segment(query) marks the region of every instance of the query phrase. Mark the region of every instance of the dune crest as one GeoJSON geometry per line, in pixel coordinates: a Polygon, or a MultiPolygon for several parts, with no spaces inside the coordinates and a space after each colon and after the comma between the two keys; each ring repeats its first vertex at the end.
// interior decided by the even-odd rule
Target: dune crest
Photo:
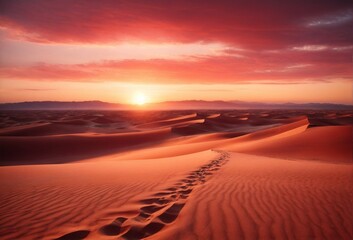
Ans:
{"type": "Polygon", "coordinates": [[[269,156],[283,158],[325,161],[340,163],[353,163],[352,148],[353,130],[353,126],[328,126],[324,127],[310,128],[299,134],[293,135],[288,135],[283,138],[270,138],[248,144],[234,145],[222,148],[222,149],[230,151],[247,153],[265,156],[269,156]]]}

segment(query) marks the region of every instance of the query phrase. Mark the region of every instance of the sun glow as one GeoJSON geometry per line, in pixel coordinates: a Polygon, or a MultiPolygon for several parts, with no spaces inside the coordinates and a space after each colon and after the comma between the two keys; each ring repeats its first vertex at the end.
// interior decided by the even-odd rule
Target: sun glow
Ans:
{"type": "Polygon", "coordinates": [[[137,105],[144,105],[147,101],[146,95],[144,93],[140,92],[136,92],[134,96],[133,103],[137,105]]]}

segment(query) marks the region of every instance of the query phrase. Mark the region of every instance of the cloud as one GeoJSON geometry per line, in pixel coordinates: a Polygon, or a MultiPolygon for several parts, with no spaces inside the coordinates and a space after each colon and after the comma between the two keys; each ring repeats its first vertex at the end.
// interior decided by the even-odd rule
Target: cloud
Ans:
{"type": "MultiPolygon", "coordinates": [[[[201,43],[179,44],[128,44],[128,43],[116,45],[90,45],[86,44],[78,45],[58,44],[52,45],[18,41],[12,40],[5,40],[1,41],[1,34],[0,37],[0,66],[11,66],[30,65],[34,63],[43,62],[50,64],[78,64],[104,60],[145,59],[159,58],[168,59],[178,59],[182,58],[186,55],[220,55],[227,46],[220,44],[213,43],[207,44],[201,43]]],[[[239,58],[242,55],[238,54],[239,58]]]]}
{"type": "Polygon", "coordinates": [[[309,21],[307,25],[310,27],[325,27],[336,26],[347,23],[351,22],[353,19],[353,13],[352,9],[350,9],[338,13],[332,14],[314,19],[314,20],[309,21]]]}
{"type": "Polygon", "coordinates": [[[298,46],[292,47],[292,50],[299,51],[315,52],[326,51],[328,50],[333,51],[342,51],[351,50],[353,49],[353,45],[341,46],[335,46],[317,45],[306,45],[302,46],[298,46]]]}
{"type": "Polygon", "coordinates": [[[0,8],[0,24],[10,37],[30,41],[46,43],[101,43],[124,42],[128,41],[162,43],[220,42],[253,49],[269,49],[286,47],[301,42],[309,45],[316,44],[348,44],[352,42],[352,35],[346,33],[352,30],[352,18],[347,15],[331,15],[352,9],[352,3],[348,0],[324,0],[320,1],[310,0],[287,1],[269,0],[258,1],[246,0],[221,0],[217,1],[209,0],[184,0],[174,1],[152,0],[148,1],[142,0],[104,0],[98,1],[72,0],[2,0],[0,8]],[[335,26],[324,30],[311,27],[320,25],[335,26]]]}
{"type": "Polygon", "coordinates": [[[323,45],[303,45],[305,46],[294,47],[291,49],[298,51],[320,51],[328,49],[328,47],[323,45]]]}
{"type": "Polygon", "coordinates": [[[49,89],[43,88],[44,89],[40,88],[19,88],[15,90],[26,91],[36,92],[39,91],[53,91],[57,89],[51,89],[47,88],[49,89]]]}
{"type": "Polygon", "coordinates": [[[350,79],[352,75],[351,60],[353,20],[351,16],[353,6],[351,0],[306,0],[290,1],[268,0],[259,1],[251,0],[183,0],[175,1],[153,0],[103,0],[97,1],[75,0],[1,0],[0,5],[0,20],[1,38],[16,40],[19,45],[28,50],[26,54],[17,47],[16,55],[7,50],[8,57],[1,57],[0,79],[48,81],[97,82],[108,81],[141,83],[180,83],[184,84],[197,83],[207,84],[212,83],[298,83],[312,81],[335,81],[341,79],[350,79]],[[122,44],[140,45],[139,49],[135,48],[113,53],[109,47],[122,44]],[[195,51],[196,45],[217,46],[217,53],[212,54],[204,48],[195,51]],[[170,46],[178,46],[157,50],[144,48],[148,45],[161,46],[161,43],[170,46]],[[43,59],[43,64],[33,64],[34,59],[43,59]],[[105,50],[101,48],[104,44],[105,50]]]}
{"type": "Polygon", "coordinates": [[[0,79],[13,79],[45,81],[103,82],[108,81],[132,83],[161,83],[165,84],[178,83],[182,84],[195,83],[211,84],[216,83],[266,83],[270,82],[285,83],[300,83],[320,81],[336,81],[342,79],[350,79],[352,75],[351,62],[351,53],[350,49],[338,51],[327,50],[321,51],[319,55],[314,51],[297,51],[289,49],[284,49],[275,52],[261,51],[249,51],[241,58],[232,56],[232,52],[228,49],[227,54],[219,56],[190,56],[183,59],[160,59],[104,61],[82,64],[38,64],[33,66],[11,67],[0,67],[0,79]]]}

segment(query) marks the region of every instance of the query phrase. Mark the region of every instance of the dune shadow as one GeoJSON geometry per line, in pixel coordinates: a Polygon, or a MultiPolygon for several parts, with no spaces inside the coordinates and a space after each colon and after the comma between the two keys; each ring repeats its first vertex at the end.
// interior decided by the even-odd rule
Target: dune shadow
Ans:
{"type": "Polygon", "coordinates": [[[86,230],[78,230],[80,231],[75,231],[64,235],[58,238],[55,239],[57,240],[79,240],[84,239],[89,235],[90,231],[86,230]]]}

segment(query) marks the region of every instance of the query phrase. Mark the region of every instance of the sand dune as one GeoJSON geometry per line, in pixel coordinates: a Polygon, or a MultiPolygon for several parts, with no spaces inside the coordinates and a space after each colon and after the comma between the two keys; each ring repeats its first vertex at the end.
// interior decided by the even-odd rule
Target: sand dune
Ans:
{"type": "MultiPolygon", "coordinates": [[[[156,130],[147,130],[135,132],[108,134],[99,134],[91,132],[76,134],[66,134],[54,135],[34,134],[36,127],[32,126],[9,127],[2,132],[13,132],[7,136],[0,136],[0,151],[3,157],[0,164],[22,164],[45,163],[59,163],[90,158],[110,153],[125,151],[132,148],[136,149],[148,147],[155,145],[169,139],[179,137],[174,135],[188,136],[199,133],[199,130],[206,133],[216,131],[220,132],[225,131],[227,127],[202,123],[190,123],[189,117],[195,117],[195,113],[186,117],[178,118],[175,124],[175,120],[166,122],[173,122],[172,125],[177,124],[184,124],[184,127],[163,127],[156,130]],[[14,128],[18,130],[21,129],[30,131],[32,135],[16,136],[14,128]],[[61,157],[63,152],[67,153],[65,159],[61,157]],[[195,130],[195,124],[200,126],[195,130]]],[[[305,117],[300,120],[296,118],[287,121],[294,121],[296,122],[268,130],[258,131],[247,136],[247,138],[254,138],[263,137],[277,133],[286,131],[286,128],[291,128],[308,123],[305,117]]],[[[181,148],[172,141],[168,145],[173,149],[177,149],[175,155],[186,154],[209,149],[224,143],[220,141],[213,143],[203,144],[194,144],[181,148]]],[[[232,126],[237,129],[228,128],[232,136],[236,136],[244,134],[250,131],[248,127],[236,126],[232,126]]],[[[154,148],[151,152],[148,148],[144,158],[168,157],[170,153],[163,154],[164,150],[156,152],[154,148]],[[157,157],[155,153],[159,154],[157,157]]],[[[43,124],[38,126],[37,132],[43,131],[49,124],[43,124]]],[[[269,128],[274,124],[251,128],[254,131],[263,128],[269,128]]],[[[57,131],[62,131],[62,128],[58,128],[57,131]]],[[[199,119],[190,121],[201,121],[199,119]]]]}
{"type": "Polygon", "coordinates": [[[81,134],[59,135],[49,136],[27,137],[0,137],[0,151],[3,158],[0,162],[0,164],[27,164],[50,163],[60,163],[73,161],[96,156],[103,155],[108,153],[121,151],[132,147],[141,146],[148,146],[162,141],[173,136],[169,129],[162,129],[160,130],[132,133],[110,134],[81,134]],[[63,158],[63,153],[66,157],[63,158]]]}
{"type": "Polygon", "coordinates": [[[79,133],[83,133],[88,129],[83,126],[81,127],[77,125],[75,126],[69,126],[73,124],[43,123],[33,123],[35,124],[30,124],[28,125],[11,127],[3,130],[0,130],[0,136],[38,136],[55,135],[70,134],[79,133]]]}
{"type": "Polygon", "coordinates": [[[237,145],[224,148],[230,151],[249,153],[265,156],[271,156],[280,158],[301,159],[305,159],[325,161],[331,161],[339,163],[353,163],[352,150],[353,129],[352,126],[328,126],[324,127],[311,128],[300,134],[289,136],[283,139],[278,139],[268,138],[261,141],[253,142],[250,144],[237,145]]]}
{"type": "Polygon", "coordinates": [[[96,239],[94,235],[104,237],[98,229],[108,224],[121,214],[124,218],[138,214],[140,208],[146,206],[141,201],[172,186],[181,179],[189,170],[198,168],[219,155],[215,152],[208,151],[181,157],[163,159],[127,161],[114,162],[110,157],[104,161],[72,164],[23,166],[5,167],[0,168],[1,184],[0,189],[1,199],[0,212],[2,216],[0,223],[1,239],[32,239],[37,238],[52,239],[73,232],[81,230],[90,230],[91,239],[96,239]]]}
{"type": "Polygon", "coordinates": [[[137,125],[137,127],[141,128],[145,128],[164,127],[170,127],[179,124],[183,124],[191,121],[192,122],[195,120],[199,119],[198,115],[195,113],[192,114],[184,115],[178,117],[165,119],[144,124],[137,125]]]}
{"type": "Polygon", "coordinates": [[[299,121],[297,118],[293,119],[295,122],[276,127],[274,127],[258,131],[235,138],[226,137],[228,134],[211,134],[211,136],[207,135],[175,142],[176,141],[170,141],[160,146],[137,150],[124,153],[118,156],[117,159],[129,160],[130,159],[150,159],[163,157],[184,155],[201,151],[224,147],[225,146],[239,146],[263,139],[276,139],[302,132],[306,129],[309,124],[307,118],[301,117],[299,121]]]}
{"type": "Polygon", "coordinates": [[[161,233],[158,239],[168,239],[171,235],[175,239],[352,239],[352,205],[353,189],[351,184],[352,178],[352,166],[340,165],[307,161],[291,161],[234,153],[229,160],[210,181],[206,182],[204,186],[195,189],[192,196],[181,212],[178,221],[179,226],[172,227],[161,233]]]}
{"type": "Polygon", "coordinates": [[[0,143],[1,163],[9,166],[0,166],[0,239],[198,239],[353,239],[353,197],[352,126],[345,123],[350,113],[338,112],[261,111],[257,112],[232,111],[219,113],[211,112],[185,112],[117,113],[113,112],[37,113],[46,120],[41,122],[36,114],[26,116],[17,112],[4,117],[5,126],[0,131],[0,143]],[[27,166],[15,166],[23,163],[27,166]]]}

